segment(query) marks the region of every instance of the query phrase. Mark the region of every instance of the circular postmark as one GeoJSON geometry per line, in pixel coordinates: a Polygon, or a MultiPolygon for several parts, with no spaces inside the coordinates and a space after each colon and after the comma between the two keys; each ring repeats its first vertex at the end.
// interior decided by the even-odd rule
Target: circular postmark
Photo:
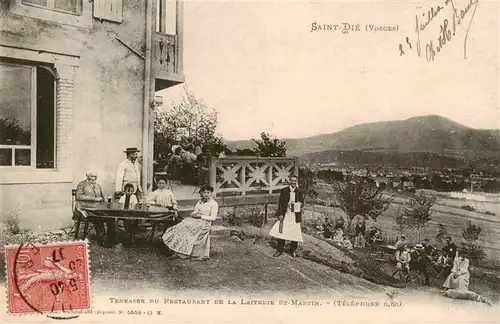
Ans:
{"type": "Polygon", "coordinates": [[[82,277],[77,271],[83,267],[83,260],[77,258],[69,260],[65,252],[65,247],[57,244],[51,245],[37,246],[31,243],[18,245],[13,255],[12,277],[13,289],[9,286],[9,291],[14,294],[14,297],[21,299],[28,308],[37,313],[44,314],[51,319],[64,320],[80,317],[71,312],[73,309],[71,302],[73,293],[78,291],[78,283],[77,278],[82,277]],[[54,311],[58,312],[63,311],[56,315],[46,314],[54,311]],[[61,264],[64,259],[65,265],[61,264]],[[44,253],[40,253],[43,248],[44,253]]]}

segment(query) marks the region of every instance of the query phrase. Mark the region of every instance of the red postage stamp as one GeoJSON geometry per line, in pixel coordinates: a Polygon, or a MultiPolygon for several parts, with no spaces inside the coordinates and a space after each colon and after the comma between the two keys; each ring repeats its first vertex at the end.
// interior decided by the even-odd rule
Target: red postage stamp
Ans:
{"type": "Polygon", "coordinates": [[[26,244],[15,246],[6,246],[5,252],[8,294],[8,309],[10,313],[15,314],[30,313],[35,312],[40,313],[91,309],[88,257],[88,247],[85,241],[77,241],[75,242],[60,242],[49,244],[26,244]]]}

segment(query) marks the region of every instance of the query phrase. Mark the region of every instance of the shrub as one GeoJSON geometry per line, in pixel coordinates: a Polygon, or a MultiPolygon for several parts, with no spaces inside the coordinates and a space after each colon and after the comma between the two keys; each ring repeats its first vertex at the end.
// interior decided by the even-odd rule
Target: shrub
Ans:
{"type": "Polygon", "coordinates": [[[6,214],[3,221],[6,226],[6,227],[11,233],[15,235],[20,233],[20,225],[19,227],[20,222],[19,217],[17,211],[11,211],[6,214]]]}
{"type": "Polygon", "coordinates": [[[231,226],[239,226],[242,224],[242,220],[236,214],[236,208],[235,208],[231,211],[227,211],[223,217],[223,222],[231,226]]]}
{"type": "Polygon", "coordinates": [[[253,206],[251,214],[249,221],[250,224],[256,227],[260,228],[263,226],[265,218],[264,212],[257,207],[258,206],[253,206]]]}
{"type": "Polygon", "coordinates": [[[465,241],[462,246],[466,253],[468,258],[472,264],[477,265],[479,261],[485,258],[486,254],[482,247],[480,247],[478,243],[477,245],[477,241],[482,230],[480,226],[475,225],[469,220],[467,228],[463,229],[462,235],[465,241]]]}
{"type": "Polygon", "coordinates": [[[468,205],[464,205],[459,208],[472,212],[474,212],[477,210],[473,207],[468,205]]]}

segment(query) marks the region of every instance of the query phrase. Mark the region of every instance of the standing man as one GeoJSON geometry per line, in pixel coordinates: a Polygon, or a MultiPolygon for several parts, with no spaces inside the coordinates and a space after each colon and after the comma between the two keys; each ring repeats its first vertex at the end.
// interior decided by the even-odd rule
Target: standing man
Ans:
{"type": "Polygon", "coordinates": [[[450,260],[452,263],[454,259],[455,259],[457,250],[457,247],[453,241],[452,243],[452,239],[449,235],[447,238],[446,236],[446,244],[443,248],[443,250],[445,254],[450,260]]]}
{"type": "Polygon", "coordinates": [[[115,184],[115,195],[117,194],[121,196],[124,192],[124,188],[125,184],[130,183],[134,186],[134,192],[139,199],[143,191],[140,182],[140,169],[138,161],[138,152],[141,152],[136,148],[128,148],[123,152],[126,153],[126,159],[119,163],[115,184]]]}
{"type": "Polygon", "coordinates": [[[277,214],[279,220],[275,223],[270,232],[270,236],[274,237],[278,239],[277,246],[277,250],[274,256],[277,257],[283,254],[284,250],[285,240],[291,241],[290,254],[293,258],[296,256],[295,252],[299,242],[303,242],[300,224],[302,219],[302,207],[304,203],[304,197],[302,192],[297,185],[298,179],[297,175],[291,175],[289,179],[289,186],[282,189],[280,193],[277,214]]]}
{"type": "MultiPolygon", "coordinates": [[[[81,181],[77,186],[76,191],[76,200],[86,202],[104,202],[104,196],[101,188],[99,184],[97,184],[97,173],[93,171],[89,171],[86,175],[86,180],[81,181]]],[[[90,217],[90,220],[94,225],[99,244],[106,247],[114,245],[116,241],[115,219],[106,219],[105,222],[107,227],[107,231],[105,231],[103,223],[99,218],[90,217]],[[106,236],[106,242],[104,242],[104,236],[106,236]]]]}

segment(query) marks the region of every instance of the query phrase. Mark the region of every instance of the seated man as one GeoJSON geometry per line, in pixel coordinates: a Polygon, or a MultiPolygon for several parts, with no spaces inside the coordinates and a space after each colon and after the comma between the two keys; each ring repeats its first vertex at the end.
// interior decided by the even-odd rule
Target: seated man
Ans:
{"type": "Polygon", "coordinates": [[[398,248],[395,255],[395,258],[397,262],[396,268],[393,272],[392,275],[394,278],[396,274],[399,274],[400,279],[403,279],[402,272],[408,272],[410,269],[409,265],[411,261],[411,256],[409,250],[408,244],[404,244],[398,248]]]}
{"type": "Polygon", "coordinates": [[[379,230],[376,228],[372,227],[369,234],[369,240],[370,244],[377,244],[382,242],[382,240],[380,230],[379,230]]]}
{"type": "Polygon", "coordinates": [[[184,181],[185,182],[189,184],[196,184],[196,179],[192,179],[192,178],[194,171],[194,166],[197,160],[197,157],[195,153],[194,155],[194,148],[192,144],[191,144],[186,147],[186,150],[181,153],[182,163],[182,177],[184,181]]]}
{"type": "Polygon", "coordinates": [[[181,157],[182,151],[182,147],[178,146],[175,146],[175,150],[173,146],[174,153],[173,153],[170,157],[168,162],[167,171],[172,178],[172,179],[179,180],[182,178],[182,168],[183,162],[181,157]]]}
{"type": "Polygon", "coordinates": [[[402,235],[400,237],[394,245],[395,248],[398,249],[403,245],[407,243],[406,236],[402,235]]]}
{"type": "Polygon", "coordinates": [[[425,251],[425,253],[427,256],[431,256],[432,255],[434,251],[434,247],[431,245],[430,244],[430,240],[427,238],[425,238],[422,243],[422,245],[425,251]]]}
{"type": "MultiPolygon", "coordinates": [[[[86,177],[86,179],[82,181],[77,185],[76,194],[76,201],[99,202],[104,201],[104,196],[100,185],[96,183],[97,177],[97,173],[93,171],[88,171],[86,177]]],[[[95,228],[98,242],[101,245],[108,247],[116,243],[115,223],[115,219],[107,219],[104,221],[107,226],[107,234],[104,228],[103,222],[101,219],[93,217],[89,217],[95,228]],[[104,242],[104,237],[106,234],[106,242],[104,242]]]]}
{"type": "Polygon", "coordinates": [[[449,273],[451,269],[451,265],[449,260],[442,250],[436,250],[436,251],[435,255],[431,261],[433,266],[438,272],[437,277],[439,277],[443,274],[445,273],[449,273]]]}
{"type": "Polygon", "coordinates": [[[414,251],[411,254],[411,258],[410,267],[411,269],[416,270],[420,272],[424,275],[426,285],[430,285],[430,275],[428,267],[428,264],[429,260],[427,255],[426,255],[424,247],[420,244],[416,244],[414,251]]]}
{"type": "Polygon", "coordinates": [[[442,250],[436,250],[436,255],[433,261],[433,264],[440,267],[449,267],[450,265],[450,264],[449,260],[442,250]]]}
{"type": "Polygon", "coordinates": [[[328,217],[327,218],[326,216],[324,225],[322,226],[323,234],[324,238],[330,238],[333,236],[334,232],[333,224],[330,221],[328,217]]]}

